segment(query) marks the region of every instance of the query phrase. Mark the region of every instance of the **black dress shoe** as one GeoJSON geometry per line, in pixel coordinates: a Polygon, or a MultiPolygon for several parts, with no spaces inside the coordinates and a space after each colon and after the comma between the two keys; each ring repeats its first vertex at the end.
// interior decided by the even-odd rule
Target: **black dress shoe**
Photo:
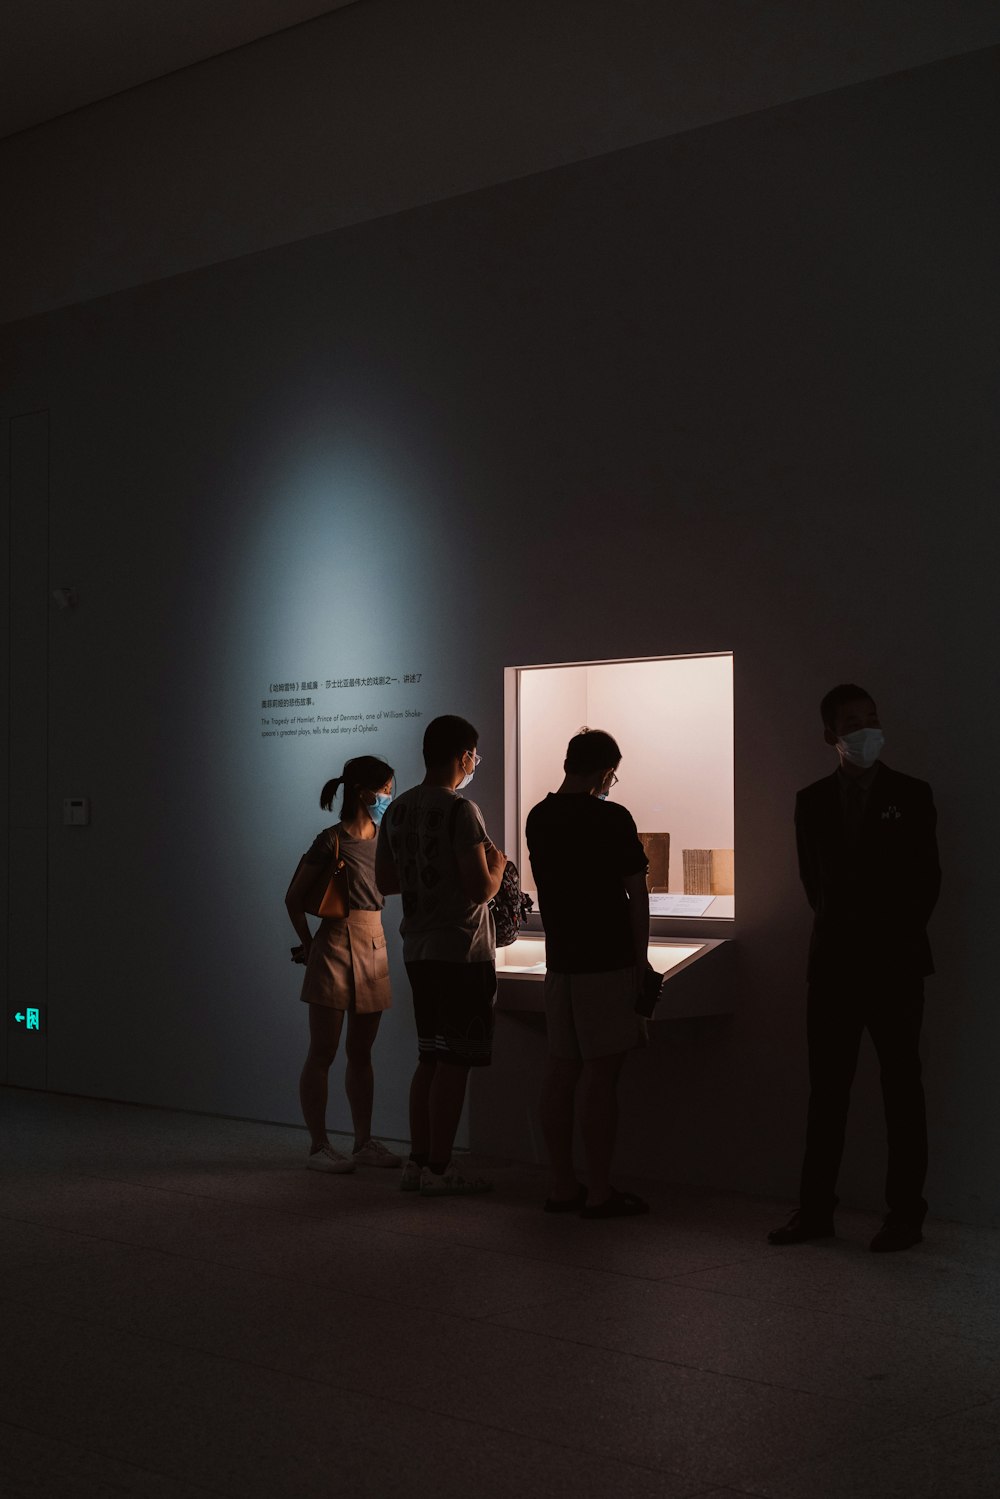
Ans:
{"type": "Polygon", "coordinates": [[[922,1227],[920,1223],[894,1221],[887,1219],[873,1238],[869,1246],[872,1252],[893,1252],[907,1249],[922,1241],[922,1227]]]}
{"type": "Polygon", "coordinates": [[[820,1218],[805,1215],[797,1209],[791,1216],[788,1223],[769,1232],[767,1236],[768,1242],[775,1245],[785,1245],[805,1242],[834,1235],[834,1227],[832,1217],[820,1218]]]}

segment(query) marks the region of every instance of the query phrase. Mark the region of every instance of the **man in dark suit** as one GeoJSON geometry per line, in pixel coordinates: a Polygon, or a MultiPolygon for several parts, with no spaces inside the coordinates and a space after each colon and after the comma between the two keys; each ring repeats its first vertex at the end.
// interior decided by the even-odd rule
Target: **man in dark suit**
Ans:
{"type": "Polygon", "coordinates": [[[863,1031],[867,1028],[879,1058],[888,1143],[887,1218],[869,1247],[876,1251],[903,1250],[920,1241],[927,1205],[922,1195],[927,1161],[926,1118],[919,1051],[924,977],[934,971],[925,928],[938,896],[940,880],[932,791],[928,784],[890,769],[878,759],[884,742],[875,701],[856,684],[842,684],[828,693],[820,705],[826,742],[838,751],[839,769],[798,793],[795,816],[800,874],[815,919],[809,951],[807,1024],[810,1084],[807,1136],[798,1210],[768,1237],[772,1244],[790,1244],[831,1235],[850,1093],[863,1031]]]}

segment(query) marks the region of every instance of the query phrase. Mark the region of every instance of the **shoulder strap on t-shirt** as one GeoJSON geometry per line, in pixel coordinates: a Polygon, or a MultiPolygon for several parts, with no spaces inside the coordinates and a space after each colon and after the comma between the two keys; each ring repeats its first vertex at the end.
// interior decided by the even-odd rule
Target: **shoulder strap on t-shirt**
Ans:
{"type": "Polygon", "coordinates": [[[340,861],[340,852],[339,835],[337,831],[338,824],[329,826],[325,831],[328,836],[332,841],[332,853],[335,867],[339,865],[340,861]]]}

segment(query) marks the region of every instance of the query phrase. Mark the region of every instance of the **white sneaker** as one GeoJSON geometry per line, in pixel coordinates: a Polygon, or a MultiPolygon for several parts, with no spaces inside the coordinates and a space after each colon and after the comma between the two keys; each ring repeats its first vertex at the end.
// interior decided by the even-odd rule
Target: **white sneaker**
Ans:
{"type": "Polygon", "coordinates": [[[450,1163],[443,1174],[437,1175],[426,1166],[421,1170],[420,1190],[421,1196],[432,1197],[454,1195],[472,1195],[487,1192],[493,1189],[493,1182],[481,1177],[467,1178],[461,1175],[453,1163],[450,1163]]]}
{"type": "Polygon", "coordinates": [[[380,1141],[374,1138],[369,1138],[365,1145],[354,1151],[352,1158],[356,1164],[378,1167],[385,1167],[398,1168],[403,1164],[403,1158],[399,1155],[392,1152],[380,1141]]]}
{"type": "Polygon", "coordinates": [[[343,1174],[353,1172],[355,1168],[355,1160],[339,1152],[327,1143],[317,1151],[310,1153],[307,1162],[307,1168],[324,1172],[343,1174]]]}
{"type": "Polygon", "coordinates": [[[403,1168],[400,1183],[400,1190],[406,1192],[420,1192],[421,1186],[422,1168],[413,1161],[408,1159],[403,1168]]]}

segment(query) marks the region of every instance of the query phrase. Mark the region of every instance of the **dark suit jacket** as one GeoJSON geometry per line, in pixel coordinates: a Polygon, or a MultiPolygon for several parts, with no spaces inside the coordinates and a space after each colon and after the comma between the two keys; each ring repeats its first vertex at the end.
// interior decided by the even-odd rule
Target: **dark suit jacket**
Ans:
{"type": "Polygon", "coordinates": [[[917,977],[934,972],[926,925],[940,892],[940,870],[935,832],[936,816],[930,785],[880,764],[869,792],[859,838],[853,847],[847,843],[837,772],[798,792],[795,815],[800,875],[814,916],[808,968],[809,979],[868,973],[881,977],[917,977]]]}

